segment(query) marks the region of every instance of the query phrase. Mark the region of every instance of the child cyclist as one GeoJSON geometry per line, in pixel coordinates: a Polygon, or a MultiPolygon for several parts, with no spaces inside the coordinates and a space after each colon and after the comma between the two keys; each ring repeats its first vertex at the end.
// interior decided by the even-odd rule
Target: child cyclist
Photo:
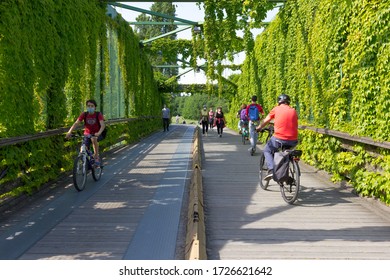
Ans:
{"type": "Polygon", "coordinates": [[[75,122],[71,127],[66,135],[66,138],[70,138],[73,130],[77,127],[83,122],[85,123],[84,130],[84,136],[93,136],[91,137],[84,137],[84,142],[89,149],[91,142],[93,146],[95,163],[96,165],[100,165],[99,151],[99,146],[98,142],[103,139],[102,135],[101,135],[105,127],[104,118],[102,114],[96,111],[97,104],[95,100],[91,99],[86,101],[87,112],[82,112],[75,122]]]}

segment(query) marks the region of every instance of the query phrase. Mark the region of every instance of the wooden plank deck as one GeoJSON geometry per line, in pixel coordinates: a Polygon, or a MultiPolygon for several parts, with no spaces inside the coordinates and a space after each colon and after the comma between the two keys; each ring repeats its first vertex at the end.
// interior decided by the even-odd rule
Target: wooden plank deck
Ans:
{"type": "MultiPolygon", "coordinates": [[[[58,182],[60,188],[31,202],[28,206],[0,220],[0,259],[96,259],[109,260],[132,259],[182,259],[184,255],[185,222],[183,212],[180,217],[180,207],[185,208],[185,186],[188,177],[193,126],[177,125],[168,133],[156,133],[135,146],[123,148],[110,155],[101,181],[94,183],[90,177],[86,189],[79,193],[74,190],[70,177],[58,182]]],[[[202,166],[208,258],[213,260],[262,259],[390,259],[390,210],[373,201],[357,197],[347,188],[332,184],[326,175],[301,163],[303,189],[295,206],[284,203],[277,186],[273,183],[266,192],[258,186],[258,153],[252,158],[247,150],[249,145],[242,145],[236,132],[226,130],[222,138],[218,138],[215,131],[209,131],[208,136],[202,136],[203,150],[203,162],[202,166]]]]}
{"type": "Polygon", "coordinates": [[[184,226],[181,217],[181,211],[185,197],[186,185],[190,175],[189,170],[194,127],[181,125],[174,127],[167,133],[159,132],[133,146],[123,148],[113,153],[106,159],[102,179],[95,183],[90,175],[85,190],[79,193],[73,188],[71,178],[65,179],[56,192],[36,200],[19,211],[0,221],[0,259],[20,259],[24,260],[37,259],[99,259],[110,260],[133,259],[182,259],[184,255],[183,250],[185,239],[184,226]]]}
{"type": "MultiPolygon", "coordinates": [[[[247,150],[249,145],[242,145],[236,133],[227,130],[221,139],[212,133],[202,138],[205,159],[202,170],[205,203],[208,258],[217,260],[244,259],[390,259],[390,209],[374,201],[360,198],[353,194],[349,188],[333,184],[326,174],[304,164],[300,163],[302,173],[301,180],[302,190],[295,205],[287,205],[282,198],[278,187],[274,181],[266,192],[258,186],[258,170],[259,152],[251,157],[247,150]]],[[[259,144],[258,149],[263,146],[259,144]]]]}

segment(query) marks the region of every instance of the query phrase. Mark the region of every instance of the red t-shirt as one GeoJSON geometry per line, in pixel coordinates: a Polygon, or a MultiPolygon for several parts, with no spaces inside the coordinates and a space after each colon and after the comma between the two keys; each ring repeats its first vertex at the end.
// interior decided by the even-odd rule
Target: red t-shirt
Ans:
{"type": "Polygon", "coordinates": [[[298,140],[298,117],[295,109],[285,104],[280,105],[275,107],[270,111],[269,115],[274,121],[274,136],[282,140],[298,140]]]}
{"type": "Polygon", "coordinates": [[[99,113],[98,118],[99,122],[98,121],[97,123],[96,114],[98,113],[88,114],[90,113],[85,114],[83,111],[78,118],[78,119],[80,122],[84,122],[84,118],[86,118],[85,123],[84,135],[88,135],[90,134],[92,135],[98,132],[100,128],[100,124],[99,124],[100,121],[104,119],[103,116],[103,114],[99,113]]]}

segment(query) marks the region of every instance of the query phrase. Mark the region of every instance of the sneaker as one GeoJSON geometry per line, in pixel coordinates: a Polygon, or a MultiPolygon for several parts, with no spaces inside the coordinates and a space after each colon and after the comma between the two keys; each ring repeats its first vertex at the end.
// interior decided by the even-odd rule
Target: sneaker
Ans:
{"type": "Polygon", "coordinates": [[[93,156],[94,164],[94,165],[99,166],[100,164],[100,160],[99,156],[95,156],[97,157],[93,156]]]}
{"type": "Polygon", "coordinates": [[[222,134],[220,134],[219,137],[222,137],[222,134]]]}
{"type": "Polygon", "coordinates": [[[263,180],[265,180],[270,181],[268,180],[272,179],[273,175],[273,171],[271,168],[269,171],[268,169],[268,174],[265,176],[263,180]]]}

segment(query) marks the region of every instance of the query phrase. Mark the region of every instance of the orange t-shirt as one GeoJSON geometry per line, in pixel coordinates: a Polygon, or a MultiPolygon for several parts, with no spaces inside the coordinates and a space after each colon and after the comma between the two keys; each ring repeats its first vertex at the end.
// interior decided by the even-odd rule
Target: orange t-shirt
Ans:
{"type": "Polygon", "coordinates": [[[275,107],[270,111],[269,115],[274,121],[274,136],[282,140],[298,140],[298,117],[295,109],[286,104],[282,104],[275,107]]]}

